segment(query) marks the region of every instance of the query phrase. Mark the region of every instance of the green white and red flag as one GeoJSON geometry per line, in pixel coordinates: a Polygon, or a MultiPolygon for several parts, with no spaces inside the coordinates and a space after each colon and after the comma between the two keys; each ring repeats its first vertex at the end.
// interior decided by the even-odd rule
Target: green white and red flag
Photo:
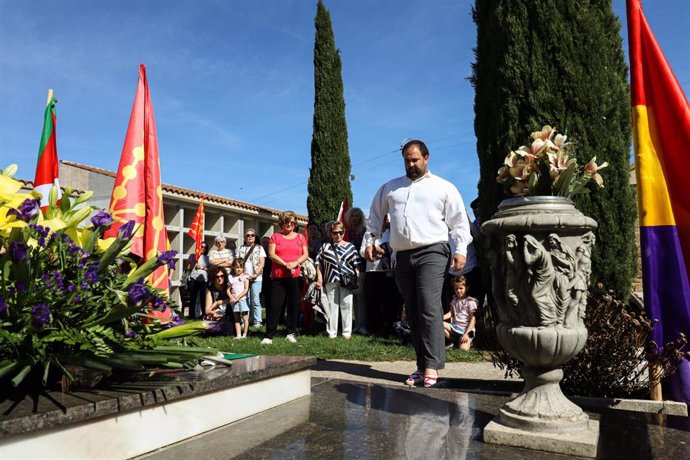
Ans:
{"type": "Polygon", "coordinates": [[[58,178],[59,176],[58,172],[59,168],[56,141],[56,117],[55,106],[58,100],[50,95],[44,114],[44,124],[39,148],[37,164],[34,182],[34,189],[42,195],[40,206],[44,212],[49,203],[49,194],[53,186],[57,186],[57,191],[58,203],[61,196],[61,191],[58,178]]]}

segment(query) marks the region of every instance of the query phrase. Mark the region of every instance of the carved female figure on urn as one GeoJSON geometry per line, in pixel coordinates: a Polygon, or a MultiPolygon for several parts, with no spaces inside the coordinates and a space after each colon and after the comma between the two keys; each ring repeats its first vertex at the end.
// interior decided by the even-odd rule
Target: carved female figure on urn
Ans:
{"type": "Polygon", "coordinates": [[[533,236],[528,234],[524,236],[524,259],[525,263],[528,268],[529,280],[531,291],[530,302],[539,315],[539,325],[544,327],[553,326],[557,323],[557,310],[552,287],[555,277],[555,272],[551,257],[542,244],[533,236]]]}
{"type": "Polygon", "coordinates": [[[571,298],[570,291],[575,273],[575,260],[571,250],[560,238],[556,233],[552,233],[547,236],[546,241],[552,260],[555,269],[554,294],[556,302],[557,316],[557,324],[563,324],[565,319],[566,309],[569,306],[571,298]]]}

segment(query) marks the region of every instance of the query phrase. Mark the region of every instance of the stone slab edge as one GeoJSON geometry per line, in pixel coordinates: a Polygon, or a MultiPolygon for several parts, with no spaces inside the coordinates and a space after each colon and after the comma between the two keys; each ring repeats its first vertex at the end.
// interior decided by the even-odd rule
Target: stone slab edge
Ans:
{"type": "Polygon", "coordinates": [[[568,455],[592,458],[596,457],[599,432],[599,422],[590,418],[588,429],[575,433],[562,434],[538,432],[530,432],[505,426],[497,422],[497,417],[484,428],[483,437],[484,442],[495,444],[568,455]]]}
{"type": "Polygon", "coordinates": [[[659,401],[635,399],[603,398],[572,396],[567,398],[579,406],[602,408],[607,408],[617,410],[623,410],[636,412],[651,413],[688,417],[688,407],[685,403],[673,401],[659,401]]]}

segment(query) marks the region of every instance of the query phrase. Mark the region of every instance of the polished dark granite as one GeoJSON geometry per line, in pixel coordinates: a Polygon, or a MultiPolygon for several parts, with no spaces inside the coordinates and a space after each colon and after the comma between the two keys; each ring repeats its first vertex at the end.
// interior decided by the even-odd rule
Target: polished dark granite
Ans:
{"type": "MultiPolygon", "coordinates": [[[[408,389],[402,385],[379,385],[338,380],[313,379],[312,396],[265,412],[207,434],[151,454],[147,458],[175,459],[191,458],[202,453],[207,458],[279,459],[404,458],[443,459],[447,458],[534,459],[566,458],[559,455],[482,443],[482,430],[498,412],[498,408],[508,399],[504,396],[470,393],[451,389],[408,389]],[[299,418],[303,411],[308,400],[308,420],[286,430],[283,424],[292,417],[299,418]]],[[[600,421],[599,459],[669,458],[673,459],[690,458],[690,423],[687,417],[667,416],[607,409],[586,409],[591,417],[600,421]]]]}
{"type": "Polygon", "coordinates": [[[0,395],[0,438],[84,421],[134,410],[217,391],[252,382],[311,368],[317,360],[307,357],[261,356],[232,361],[232,367],[220,366],[198,371],[167,370],[130,375],[124,380],[104,381],[94,390],[65,393],[58,391],[48,391],[32,395],[14,396],[0,395]]]}

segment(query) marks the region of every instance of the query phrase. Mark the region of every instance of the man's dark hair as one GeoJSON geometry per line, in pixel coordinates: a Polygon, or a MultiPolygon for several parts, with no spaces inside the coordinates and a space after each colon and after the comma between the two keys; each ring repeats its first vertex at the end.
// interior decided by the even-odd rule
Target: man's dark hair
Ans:
{"type": "Polygon", "coordinates": [[[423,156],[425,157],[429,156],[429,151],[427,147],[423,141],[414,139],[416,140],[411,140],[404,144],[404,145],[401,149],[401,153],[404,154],[404,153],[409,147],[414,145],[418,147],[423,156]]]}

